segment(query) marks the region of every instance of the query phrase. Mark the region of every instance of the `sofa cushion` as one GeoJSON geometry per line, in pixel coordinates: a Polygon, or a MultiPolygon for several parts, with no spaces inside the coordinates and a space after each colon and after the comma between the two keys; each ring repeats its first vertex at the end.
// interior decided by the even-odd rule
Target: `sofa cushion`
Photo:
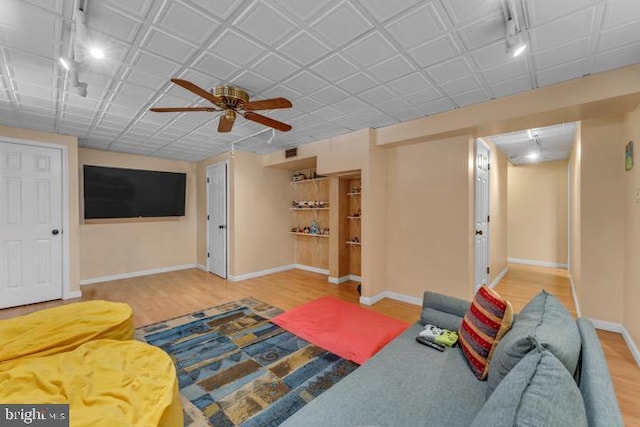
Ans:
{"type": "Polygon", "coordinates": [[[533,347],[528,337],[533,337],[545,348],[555,355],[567,369],[570,374],[574,375],[580,354],[581,344],[580,335],[575,322],[571,315],[558,299],[546,291],[542,291],[527,304],[515,320],[511,329],[503,338],[496,347],[488,375],[487,398],[507,374],[533,347]]]}
{"type": "Polygon", "coordinates": [[[541,348],[528,353],[509,373],[498,386],[473,421],[472,427],[489,426],[497,427],[526,426],[587,426],[587,421],[584,404],[580,391],[573,378],[558,359],[551,353],[541,348]]]}
{"type": "Polygon", "coordinates": [[[479,379],[485,379],[495,346],[511,326],[513,315],[510,303],[484,284],[477,292],[472,303],[464,317],[458,333],[461,348],[475,376],[479,379]]]}
{"type": "MultiPolygon", "coordinates": [[[[284,421],[281,427],[370,426],[403,426],[438,425],[450,427],[468,427],[485,402],[486,382],[478,381],[469,369],[459,347],[447,348],[441,352],[415,342],[415,338],[424,327],[417,322],[360,367],[284,421]]],[[[296,398],[305,399],[309,396],[300,396],[296,398]]]]}

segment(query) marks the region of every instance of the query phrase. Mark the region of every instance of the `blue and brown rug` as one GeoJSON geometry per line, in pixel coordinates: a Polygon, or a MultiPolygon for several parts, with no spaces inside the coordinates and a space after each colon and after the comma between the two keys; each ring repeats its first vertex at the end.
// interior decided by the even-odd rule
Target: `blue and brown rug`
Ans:
{"type": "Polygon", "coordinates": [[[281,313],[279,309],[251,298],[244,299],[137,329],[135,338],[164,349],[173,359],[176,366],[182,403],[185,414],[185,426],[276,426],[353,371],[358,365],[309,343],[271,323],[269,319],[281,313]]]}

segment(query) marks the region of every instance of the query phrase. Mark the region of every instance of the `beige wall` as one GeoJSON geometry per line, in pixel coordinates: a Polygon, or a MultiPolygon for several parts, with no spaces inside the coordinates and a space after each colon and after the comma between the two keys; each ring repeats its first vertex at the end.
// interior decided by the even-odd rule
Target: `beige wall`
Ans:
{"type": "Polygon", "coordinates": [[[489,144],[491,152],[490,157],[490,207],[489,211],[490,219],[489,226],[490,232],[490,241],[489,245],[490,253],[489,258],[490,268],[489,283],[493,283],[498,276],[507,268],[507,240],[508,236],[507,219],[508,210],[507,203],[508,173],[508,160],[504,153],[496,147],[494,143],[488,138],[482,138],[489,144]]]}
{"type": "Polygon", "coordinates": [[[68,207],[69,229],[64,231],[68,235],[69,246],[69,291],[74,292],[79,290],[80,275],[79,224],[78,161],[78,147],[77,138],[71,136],[34,131],[23,129],[4,126],[0,125],[0,136],[25,140],[55,144],[67,147],[67,155],[68,185],[67,189],[68,199],[68,207]]]}
{"type": "Polygon", "coordinates": [[[636,345],[640,345],[640,312],[637,307],[640,297],[640,203],[637,199],[636,192],[640,190],[640,158],[637,153],[640,149],[640,107],[625,117],[625,136],[623,141],[624,145],[629,141],[634,141],[634,165],[631,171],[625,172],[625,192],[624,196],[625,202],[625,268],[623,294],[624,307],[623,325],[631,336],[636,345]]]}
{"type": "Polygon", "coordinates": [[[569,226],[570,230],[570,241],[571,239],[569,269],[571,278],[579,305],[581,290],[581,240],[580,236],[581,230],[581,149],[581,136],[582,124],[580,123],[577,127],[576,133],[569,162],[570,168],[570,206],[571,218],[569,226]]]}
{"type": "Polygon", "coordinates": [[[197,165],[198,196],[197,257],[199,265],[206,266],[207,239],[206,232],[206,167],[224,161],[228,161],[228,170],[229,186],[228,203],[229,275],[233,277],[291,265],[295,262],[294,241],[287,233],[291,221],[289,207],[293,198],[293,189],[289,182],[291,178],[290,171],[263,166],[264,156],[238,151],[233,154],[228,153],[201,161],[197,165]]]}
{"type": "Polygon", "coordinates": [[[605,118],[582,121],[581,138],[580,251],[580,272],[579,297],[582,315],[592,318],[620,324],[623,322],[623,295],[625,247],[625,211],[624,130],[623,116],[614,116],[605,118]]]}
{"type": "Polygon", "coordinates": [[[363,244],[361,248],[361,261],[362,295],[366,297],[371,297],[379,294],[388,289],[387,275],[386,271],[387,247],[384,238],[389,227],[387,220],[388,204],[388,192],[386,180],[387,176],[387,151],[376,147],[371,133],[370,146],[366,163],[362,168],[362,189],[361,204],[363,215],[361,222],[361,231],[363,244]]]}
{"type": "Polygon", "coordinates": [[[387,198],[386,235],[383,243],[386,248],[386,290],[420,298],[426,289],[468,299],[472,296],[472,216],[470,211],[472,194],[473,142],[469,137],[457,137],[449,139],[388,149],[387,157],[387,198]]]}
{"type": "Polygon", "coordinates": [[[566,265],[568,253],[568,160],[547,162],[524,165],[509,165],[508,170],[508,257],[522,260],[537,261],[566,265]]]}
{"type": "Polygon", "coordinates": [[[291,177],[290,171],[263,167],[261,155],[236,151],[233,158],[234,202],[233,216],[234,244],[229,274],[236,276],[294,264],[294,240],[287,234],[291,221],[289,208],[293,199],[293,189],[289,182],[291,177]]]}
{"type": "Polygon", "coordinates": [[[90,165],[187,173],[187,186],[185,210],[185,216],[176,218],[132,219],[117,220],[117,222],[96,220],[80,226],[80,276],[81,280],[148,270],[196,264],[196,194],[195,190],[196,164],[157,158],[80,148],[79,153],[79,167],[81,171],[83,165],[90,165]]]}

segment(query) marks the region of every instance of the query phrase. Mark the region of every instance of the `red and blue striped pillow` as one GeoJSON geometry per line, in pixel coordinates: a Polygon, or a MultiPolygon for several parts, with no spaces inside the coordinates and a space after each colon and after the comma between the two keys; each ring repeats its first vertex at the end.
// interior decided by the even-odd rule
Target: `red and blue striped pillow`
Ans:
{"type": "Polygon", "coordinates": [[[510,329],[513,321],[513,313],[511,304],[486,285],[483,285],[477,292],[471,305],[464,317],[458,333],[461,348],[475,376],[481,380],[486,379],[491,358],[495,347],[504,334],[510,329]]]}

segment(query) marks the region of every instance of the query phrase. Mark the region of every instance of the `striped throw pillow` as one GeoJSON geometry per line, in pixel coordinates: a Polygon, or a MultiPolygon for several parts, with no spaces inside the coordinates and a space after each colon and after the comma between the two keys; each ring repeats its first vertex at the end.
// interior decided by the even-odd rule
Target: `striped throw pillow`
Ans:
{"type": "Polygon", "coordinates": [[[464,317],[458,333],[461,348],[473,372],[478,379],[482,380],[486,379],[491,358],[495,347],[499,341],[510,328],[513,321],[513,313],[511,304],[486,285],[483,285],[477,292],[471,305],[464,317]]]}

